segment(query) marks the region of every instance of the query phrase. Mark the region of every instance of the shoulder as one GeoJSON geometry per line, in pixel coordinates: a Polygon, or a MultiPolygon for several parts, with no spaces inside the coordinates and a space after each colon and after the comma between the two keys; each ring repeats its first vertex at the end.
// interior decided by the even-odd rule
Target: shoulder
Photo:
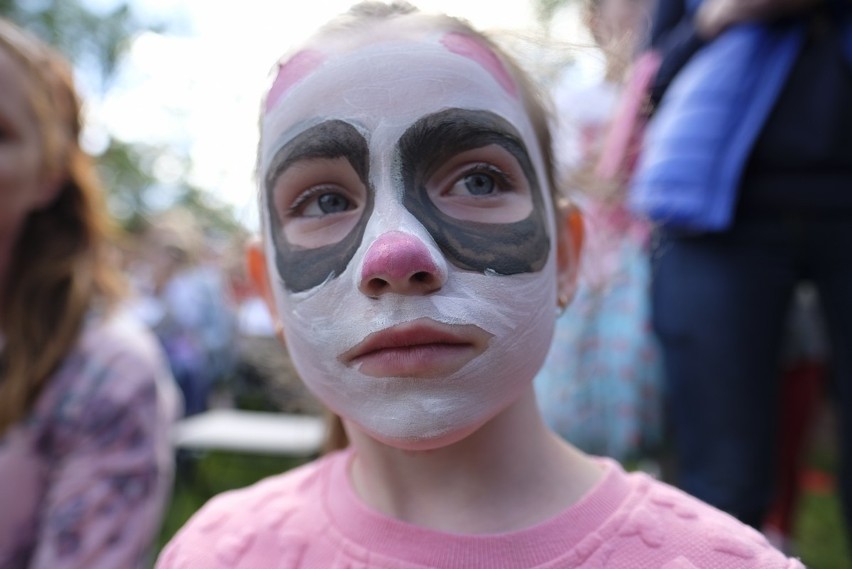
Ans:
{"type": "Polygon", "coordinates": [[[95,417],[105,416],[111,412],[120,417],[130,410],[137,414],[156,415],[150,418],[157,423],[165,424],[177,418],[179,405],[179,394],[161,348],[149,330],[135,318],[122,310],[108,316],[92,315],[88,319],[77,343],[51,378],[49,385],[39,399],[36,414],[55,426],[64,426],[57,435],[63,437],[71,436],[74,430],[71,426],[91,423],[95,417]]]}
{"type": "Polygon", "coordinates": [[[153,334],[136,316],[127,309],[120,308],[108,315],[94,315],[89,318],[83,330],[77,349],[78,353],[90,360],[102,362],[126,362],[147,370],[165,369],[167,363],[153,334]]]}
{"type": "Polygon", "coordinates": [[[652,479],[645,474],[634,473],[626,475],[639,497],[625,508],[616,541],[620,545],[613,556],[632,560],[643,559],[670,562],[665,567],[677,568],[708,567],[746,569],[791,569],[804,567],[798,561],[788,558],[773,548],[761,533],[730,516],[667,484],[652,479]]]}
{"type": "Polygon", "coordinates": [[[93,392],[110,392],[115,400],[133,396],[141,390],[170,399],[175,388],[169,365],[161,346],[149,328],[128,310],[120,309],[104,318],[93,318],[87,323],[75,354],[82,366],[82,371],[93,379],[93,392]]]}
{"type": "Polygon", "coordinates": [[[269,548],[281,548],[281,535],[290,536],[297,542],[324,532],[328,524],[323,501],[326,476],[337,461],[346,460],[346,452],[332,454],[279,475],[270,477],[248,487],[219,494],[198,511],[169,542],[157,562],[156,569],[170,569],[183,566],[190,567],[226,568],[236,566],[239,558],[250,548],[253,556],[269,548]]]}

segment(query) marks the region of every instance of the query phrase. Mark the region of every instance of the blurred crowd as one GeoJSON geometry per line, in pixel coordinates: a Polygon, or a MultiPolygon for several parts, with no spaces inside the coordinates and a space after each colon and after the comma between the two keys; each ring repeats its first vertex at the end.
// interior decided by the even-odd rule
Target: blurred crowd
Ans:
{"type": "Polygon", "coordinates": [[[796,515],[802,492],[803,469],[817,425],[829,423],[839,451],[838,488],[846,520],[852,520],[852,261],[846,242],[852,242],[852,3],[847,1],[797,0],[659,0],[655,1],[601,0],[585,2],[585,20],[606,61],[600,78],[580,88],[570,73],[555,85],[557,151],[568,185],[578,190],[588,228],[584,272],[577,300],[557,323],[557,337],[536,383],[545,418],[557,432],[589,451],[609,454],[653,470],[692,494],[763,531],[781,549],[795,552],[796,515]]]}

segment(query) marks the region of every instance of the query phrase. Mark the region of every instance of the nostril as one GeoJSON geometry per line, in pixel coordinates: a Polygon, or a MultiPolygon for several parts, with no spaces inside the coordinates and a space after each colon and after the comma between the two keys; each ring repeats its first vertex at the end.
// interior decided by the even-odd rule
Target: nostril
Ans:
{"type": "Polygon", "coordinates": [[[390,284],[385,280],[380,278],[373,278],[368,281],[367,287],[371,294],[379,294],[383,292],[390,284]]]}
{"type": "Polygon", "coordinates": [[[425,283],[423,284],[429,283],[432,279],[432,275],[425,271],[421,271],[413,274],[411,278],[414,281],[418,283],[425,283]]]}

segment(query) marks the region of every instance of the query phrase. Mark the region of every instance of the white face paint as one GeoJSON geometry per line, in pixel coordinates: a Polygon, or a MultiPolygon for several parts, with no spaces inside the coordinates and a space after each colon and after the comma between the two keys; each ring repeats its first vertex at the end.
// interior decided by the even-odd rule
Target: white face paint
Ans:
{"type": "MultiPolygon", "coordinates": [[[[546,262],[540,270],[505,276],[460,269],[447,260],[426,228],[403,204],[400,174],[393,169],[401,135],[419,119],[446,109],[485,110],[504,119],[518,131],[536,172],[544,172],[541,154],[523,103],[508,92],[481,64],[448,51],[438,42],[376,43],[329,59],[277,100],[263,120],[260,180],[264,180],[277,152],[300,133],[320,122],[337,119],[353,125],[365,137],[369,150],[370,183],[375,190],[374,206],[355,254],[342,273],[313,288],[295,293],[285,289],[275,267],[276,247],[269,218],[264,219],[266,251],[276,301],[293,362],[308,387],[331,409],[382,442],[405,449],[435,448],[460,440],[510,405],[526,390],[543,361],[551,341],[556,301],[555,245],[552,206],[545,177],[538,177],[550,243],[546,262]],[[361,364],[349,364],[338,359],[374,333],[424,318],[465,331],[474,325],[486,339],[480,352],[455,370],[430,372],[428,366],[403,377],[379,377],[361,364]],[[378,239],[397,231],[428,254],[441,282],[440,290],[426,294],[399,294],[392,292],[370,296],[361,291],[363,267],[378,239]]],[[[267,217],[271,207],[262,188],[262,210],[267,217]]]]}

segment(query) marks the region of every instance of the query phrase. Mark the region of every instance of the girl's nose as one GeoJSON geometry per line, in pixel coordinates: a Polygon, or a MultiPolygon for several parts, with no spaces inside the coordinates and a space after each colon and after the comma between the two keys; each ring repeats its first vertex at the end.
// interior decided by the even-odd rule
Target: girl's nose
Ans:
{"type": "Polygon", "coordinates": [[[425,244],[418,237],[398,231],[391,231],[381,235],[369,248],[364,260],[359,288],[362,293],[374,299],[385,293],[394,293],[408,295],[423,295],[437,291],[442,287],[446,278],[446,272],[436,264],[425,244]]]}

